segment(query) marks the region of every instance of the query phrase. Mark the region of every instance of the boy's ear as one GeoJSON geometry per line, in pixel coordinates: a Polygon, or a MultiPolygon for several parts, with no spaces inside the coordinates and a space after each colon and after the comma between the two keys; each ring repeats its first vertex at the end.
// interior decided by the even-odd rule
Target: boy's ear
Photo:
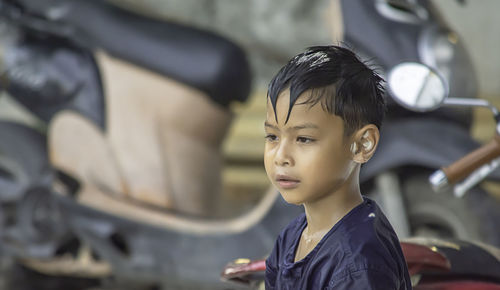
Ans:
{"type": "Polygon", "coordinates": [[[368,161],[373,155],[378,144],[379,139],[380,135],[378,128],[372,124],[368,124],[357,131],[353,134],[351,147],[352,159],[354,162],[362,164],[368,161]]]}

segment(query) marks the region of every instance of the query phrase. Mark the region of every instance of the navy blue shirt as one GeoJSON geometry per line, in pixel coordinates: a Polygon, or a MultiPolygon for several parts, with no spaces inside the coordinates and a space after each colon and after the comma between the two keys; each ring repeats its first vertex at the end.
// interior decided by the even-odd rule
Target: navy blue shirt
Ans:
{"type": "Polygon", "coordinates": [[[407,267],[398,239],[392,227],[378,206],[374,201],[364,197],[364,201],[348,213],[338,222],[331,229],[308,255],[298,262],[294,262],[297,247],[302,233],[307,224],[305,213],[291,222],[280,234],[270,255],[266,261],[266,272],[265,277],[266,289],[354,289],[407,290],[412,289],[407,267]]]}

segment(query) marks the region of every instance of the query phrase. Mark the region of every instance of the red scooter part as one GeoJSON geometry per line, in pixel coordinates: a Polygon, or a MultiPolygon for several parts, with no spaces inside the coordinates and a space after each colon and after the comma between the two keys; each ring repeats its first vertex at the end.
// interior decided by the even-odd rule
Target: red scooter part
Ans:
{"type": "Polygon", "coordinates": [[[401,247],[406,260],[409,272],[411,276],[418,274],[424,271],[440,271],[445,272],[450,270],[451,266],[449,260],[442,254],[437,251],[437,249],[430,248],[426,246],[410,243],[405,242],[401,242],[401,247]]]}

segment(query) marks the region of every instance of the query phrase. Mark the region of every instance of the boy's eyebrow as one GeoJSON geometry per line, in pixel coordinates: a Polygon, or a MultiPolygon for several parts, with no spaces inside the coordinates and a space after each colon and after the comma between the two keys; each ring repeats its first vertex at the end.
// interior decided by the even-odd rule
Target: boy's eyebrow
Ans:
{"type": "MultiPolygon", "coordinates": [[[[319,128],[316,124],[310,123],[307,123],[303,124],[291,127],[290,130],[294,130],[309,129],[319,129],[319,128]]],[[[278,129],[276,126],[272,125],[266,121],[265,120],[264,126],[267,127],[274,129],[278,129]]]]}
{"type": "Polygon", "coordinates": [[[319,128],[316,124],[310,123],[305,123],[305,124],[294,126],[291,128],[292,130],[309,129],[319,129],[319,128]]]}
{"type": "Polygon", "coordinates": [[[265,128],[266,127],[268,127],[274,129],[278,129],[276,126],[272,125],[266,121],[264,123],[265,128]]]}

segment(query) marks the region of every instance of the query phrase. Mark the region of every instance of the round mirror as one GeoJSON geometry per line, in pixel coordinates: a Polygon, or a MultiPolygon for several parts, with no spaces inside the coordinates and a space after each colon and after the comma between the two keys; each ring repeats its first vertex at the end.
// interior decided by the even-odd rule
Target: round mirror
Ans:
{"type": "Polygon", "coordinates": [[[414,111],[424,112],[434,110],[440,106],[448,95],[448,86],[443,78],[434,70],[424,64],[408,62],[399,64],[390,70],[387,81],[389,90],[395,101],[404,107],[414,111]]]}

